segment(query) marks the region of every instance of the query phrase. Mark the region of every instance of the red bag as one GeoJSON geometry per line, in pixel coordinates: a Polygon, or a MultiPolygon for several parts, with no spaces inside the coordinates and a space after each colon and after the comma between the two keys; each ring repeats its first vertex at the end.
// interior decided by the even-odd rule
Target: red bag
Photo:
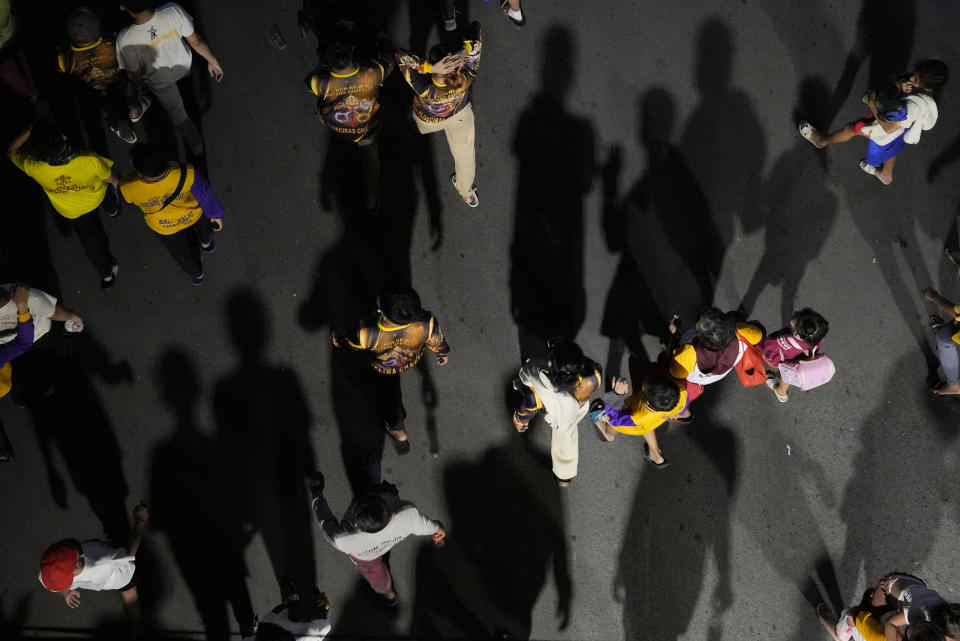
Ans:
{"type": "MultiPolygon", "coordinates": [[[[767,378],[764,364],[763,355],[758,346],[747,343],[742,356],[739,362],[735,366],[738,375],[741,383],[744,387],[749,387],[764,384],[767,378]]],[[[738,332],[737,333],[738,340],[744,340],[738,332]]]]}

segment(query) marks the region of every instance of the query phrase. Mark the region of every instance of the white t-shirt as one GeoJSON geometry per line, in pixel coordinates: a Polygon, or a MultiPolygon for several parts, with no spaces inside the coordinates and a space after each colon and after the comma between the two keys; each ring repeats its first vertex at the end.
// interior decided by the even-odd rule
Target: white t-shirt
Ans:
{"type": "Polygon", "coordinates": [[[157,8],[150,20],[143,24],[133,24],[121,30],[116,39],[117,59],[120,68],[142,75],[145,83],[149,86],[160,86],[173,83],[189,74],[192,61],[192,51],[185,38],[195,33],[192,17],[181,7],[172,1],[157,8]]]}
{"type": "Polygon", "coordinates": [[[409,505],[394,514],[388,524],[381,530],[375,533],[357,532],[337,537],[331,542],[337,549],[358,559],[366,561],[377,559],[410,535],[416,535],[425,536],[434,534],[440,526],[434,521],[420,514],[416,507],[409,505]]]}
{"type": "Polygon", "coordinates": [[[124,548],[115,548],[99,540],[89,540],[81,543],[81,548],[85,558],[85,563],[83,571],[75,577],[70,589],[105,590],[114,590],[122,588],[129,584],[135,572],[135,557],[128,555],[124,548]]]}
{"type": "MultiPolygon", "coordinates": [[[[50,316],[54,314],[57,299],[39,289],[31,288],[28,298],[28,305],[34,325],[34,343],[50,331],[51,323],[50,316]]],[[[0,344],[8,343],[17,336],[17,305],[12,299],[0,308],[0,344]]],[[[12,294],[14,284],[9,284],[1,286],[12,294]]]]}

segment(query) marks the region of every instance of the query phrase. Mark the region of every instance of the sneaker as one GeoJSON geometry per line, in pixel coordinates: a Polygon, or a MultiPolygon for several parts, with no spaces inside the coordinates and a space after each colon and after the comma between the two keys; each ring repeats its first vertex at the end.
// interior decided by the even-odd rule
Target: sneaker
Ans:
{"type": "Polygon", "coordinates": [[[201,250],[206,253],[212,253],[216,250],[216,245],[215,236],[212,235],[209,243],[205,246],[201,244],[201,250]]]}
{"type": "Polygon", "coordinates": [[[822,149],[824,145],[818,143],[814,141],[813,134],[817,131],[807,120],[801,120],[798,124],[798,132],[801,136],[803,138],[809,142],[818,149],[822,149]]]}
{"type": "Polygon", "coordinates": [[[108,183],[105,194],[104,199],[101,203],[101,208],[109,217],[115,217],[119,215],[120,211],[119,197],[117,191],[117,187],[108,183]]]}
{"type": "Polygon", "coordinates": [[[152,104],[153,102],[152,98],[148,95],[142,95],[139,99],[139,107],[140,113],[135,117],[130,116],[130,122],[135,123],[139,122],[144,116],[152,104]]]}
{"type": "Polygon", "coordinates": [[[117,280],[119,269],[119,263],[114,259],[109,271],[100,281],[100,289],[108,289],[114,286],[117,280]],[[109,276],[110,280],[104,280],[109,276]]]}
{"type": "Polygon", "coordinates": [[[196,286],[202,285],[204,281],[204,277],[202,273],[199,276],[191,275],[190,276],[191,283],[196,286]]]}
{"type": "MultiPolygon", "coordinates": [[[[474,186],[468,195],[467,199],[464,199],[464,201],[469,207],[474,208],[478,207],[479,203],[478,192],[475,186],[474,186]]],[[[457,183],[456,173],[451,176],[452,183],[456,189],[457,183]]]]}
{"type": "Polygon", "coordinates": [[[394,586],[394,596],[391,598],[389,598],[384,595],[378,595],[382,601],[383,605],[389,608],[397,607],[399,600],[399,596],[398,592],[394,586]]]}
{"type": "Polygon", "coordinates": [[[118,124],[117,126],[109,125],[110,130],[114,133],[124,142],[128,144],[134,144],[139,140],[132,128],[125,127],[123,124],[118,124]]]}
{"type": "Polygon", "coordinates": [[[512,10],[507,0],[501,0],[501,8],[508,19],[518,28],[523,28],[526,23],[526,19],[522,12],[522,4],[520,11],[520,18],[518,19],[511,15],[512,10]]]}

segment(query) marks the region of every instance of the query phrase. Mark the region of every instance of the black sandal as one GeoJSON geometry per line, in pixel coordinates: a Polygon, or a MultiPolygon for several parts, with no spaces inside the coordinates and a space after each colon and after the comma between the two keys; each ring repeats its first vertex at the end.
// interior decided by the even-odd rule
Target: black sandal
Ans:
{"type": "Polygon", "coordinates": [[[946,325],[946,323],[941,316],[934,314],[929,317],[928,322],[930,328],[935,331],[946,325]]]}
{"type": "Polygon", "coordinates": [[[389,424],[384,424],[385,431],[393,443],[396,452],[400,455],[404,455],[410,452],[411,447],[409,441],[410,440],[400,440],[389,424]]]}

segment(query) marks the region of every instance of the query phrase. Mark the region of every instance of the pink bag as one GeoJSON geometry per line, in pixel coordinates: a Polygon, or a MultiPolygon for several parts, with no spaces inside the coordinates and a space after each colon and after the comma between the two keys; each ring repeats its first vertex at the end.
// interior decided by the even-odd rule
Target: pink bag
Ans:
{"type": "Polygon", "coordinates": [[[792,386],[796,386],[805,391],[822,385],[830,381],[836,372],[833,361],[826,355],[820,354],[809,360],[782,361],[779,365],[779,369],[782,380],[792,386]]]}

